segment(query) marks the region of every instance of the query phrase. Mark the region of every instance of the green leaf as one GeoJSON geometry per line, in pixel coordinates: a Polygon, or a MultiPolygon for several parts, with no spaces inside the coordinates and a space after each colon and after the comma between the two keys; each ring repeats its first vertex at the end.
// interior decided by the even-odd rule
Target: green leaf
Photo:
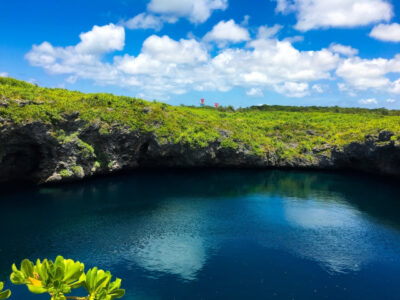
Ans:
{"type": "Polygon", "coordinates": [[[30,261],[26,259],[22,261],[21,266],[21,272],[23,272],[25,276],[29,277],[29,276],[33,275],[33,263],[30,261]]]}
{"type": "Polygon", "coordinates": [[[91,296],[91,299],[106,300],[110,300],[120,298],[125,294],[124,290],[120,289],[121,283],[121,279],[117,279],[113,282],[111,282],[112,274],[108,271],[106,272],[102,270],[98,270],[97,268],[93,268],[87,272],[85,281],[84,286],[88,291],[91,296]]]}
{"type": "Polygon", "coordinates": [[[5,290],[7,291],[0,292],[0,299],[8,299],[11,295],[11,291],[9,290],[5,290]]]}
{"type": "Polygon", "coordinates": [[[4,283],[2,282],[0,282],[0,299],[6,299],[10,297],[11,293],[11,291],[10,290],[2,291],[4,287],[4,283]]]}
{"type": "Polygon", "coordinates": [[[39,287],[31,285],[27,285],[28,288],[30,292],[34,293],[35,294],[42,294],[47,292],[47,289],[43,288],[44,287],[39,287]]]}

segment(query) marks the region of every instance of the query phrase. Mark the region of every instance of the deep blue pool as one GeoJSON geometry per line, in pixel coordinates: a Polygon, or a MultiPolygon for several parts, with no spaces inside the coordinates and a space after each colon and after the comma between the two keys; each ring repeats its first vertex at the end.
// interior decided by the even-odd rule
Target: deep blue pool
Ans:
{"type": "MultiPolygon", "coordinates": [[[[0,281],[8,280],[11,264],[26,258],[55,258],[58,254],[84,262],[89,267],[96,265],[109,270],[123,280],[123,286],[127,291],[126,299],[364,299],[400,299],[400,187],[393,181],[357,175],[282,171],[149,171],[98,179],[70,185],[38,188],[4,188],[0,195],[0,281]]],[[[5,285],[13,291],[13,299],[50,299],[46,296],[31,296],[24,287],[11,287],[9,280],[5,285]]]]}

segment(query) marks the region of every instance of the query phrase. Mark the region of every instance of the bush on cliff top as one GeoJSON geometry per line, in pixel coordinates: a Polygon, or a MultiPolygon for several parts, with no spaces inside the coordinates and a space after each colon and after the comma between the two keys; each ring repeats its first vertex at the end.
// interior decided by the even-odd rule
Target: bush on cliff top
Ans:
{"type": "Polygon", "coordinates": [[[367,135],[376,135],[385,129],[394,133],[393,141],[400,139],[400,112],[383,109],[372,110],[356,108],[267,106],[244,108],[235,110],[231,107],[225,108],[174,106],[156,102],[150,102],[135,98],[102,94],[89,94],[61,89],[42,88],[28,83],[10,78],[0,78],[0,118],[20,124],[36,121],[42,121],[53,125],[54,130],[58,130],[57,125],[68,115],[79,113],[79,118],[90,124],[99,122],[102,134],[107,134],[113,125],[146,132],[154,132],[162,143],[185,143],[192,147],[204,147],[216,140],[221,140],[222,146],[234,149],[241,146],[258,155],[273,151],[283,158],[288,159],[296,157],[309,158],[311,149],[318,149],[322,152],[332,146],[342,146],[354,141],[364,141],[367,135]]]}

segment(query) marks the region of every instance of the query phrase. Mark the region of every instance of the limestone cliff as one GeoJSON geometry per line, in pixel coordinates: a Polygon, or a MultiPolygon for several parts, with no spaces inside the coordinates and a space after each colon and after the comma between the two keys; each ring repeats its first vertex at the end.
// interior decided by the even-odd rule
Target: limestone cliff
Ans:
{"type": "MultiPolygon", "coordinates": [[[[115,125],[107,133],[101,132],[99,124],[82,122],[78,113],[65,116],[57,126],[38,121],[17,124],[0,118],[0,182],[7,182],[23,180],[41,184],[45,183],[80,179],[98,174],[108,174],[116,171],[147,167],[166,168],[170,167],[187,168],[213,167],[222,168],[230,167],[239,168],[292,168],[354,170],[392,176],[400,176],[400,145],[391,139],[393,134],[386,130],[376,135],[367,136],[364,142],[353,142],[341,148],[334,146],[312,149],[309,154],[310,159],[294,158],[289,160],[280,158],[273,150],[262,157],[249,150],[246,144],[241,144],[235,149],[223,147],[219,139],[204,147],[196,147],[183,143],[162,143],[153,132],[141,132],[115,125]],[[65,137],[56,136],[54,132],[61,129],[65,132],[65,137]]],[[[221,135],[230,134],[225,132],[221,135]]]]}

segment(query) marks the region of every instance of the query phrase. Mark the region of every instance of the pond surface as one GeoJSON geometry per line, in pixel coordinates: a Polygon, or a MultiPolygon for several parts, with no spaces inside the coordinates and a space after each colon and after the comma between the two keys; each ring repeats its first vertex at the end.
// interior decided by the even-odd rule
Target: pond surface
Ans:
{"type": "MultiPolygon", "coordinates": [[[[149,171],[92,180],[77,184],[39,188],[16,188],[0,193],[0,281],[8,279],[11,264],[26,258],[55,258],[58,254],[84,262],[87,269],[95,265],[111,270],[113,274],[123,279],[123,286],[127,291],[126,299],[382,299],[400,299],[400,188],[393,182],[358,175],[281,171],[205,171],[149,171]]],[[[31,296],[25,287],[12,287],[14,299],[50,299],[46,296],[31,296]]]]}

